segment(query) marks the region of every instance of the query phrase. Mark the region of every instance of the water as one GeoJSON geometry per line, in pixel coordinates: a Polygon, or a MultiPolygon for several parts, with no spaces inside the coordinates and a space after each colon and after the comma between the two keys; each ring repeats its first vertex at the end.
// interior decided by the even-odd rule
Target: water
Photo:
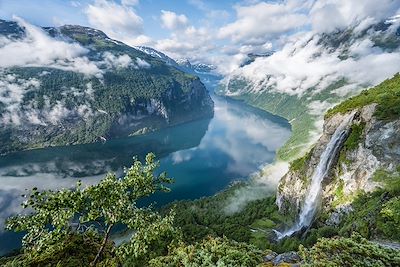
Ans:
{"type": "Polygon", "coordinates": [[[311,179],[311,184],[307,194],[299,216],[299,220],[292,228],[287,231],[282,233],[276,232],[279,240],[284,237],[289,236],[295,233],[310,225],[311,224],[316,212],[321,195],[322,187],[322,182],[328,173],[332,164],[332,163],[348,135],[348,125],[350,121],[354,114],[352,114],[343,120],[332,136],[330,140],[320,158],[320,160],[315,170],[311,179]]]}
{"type": "MultiPolygon", "coordinates": [[[[147,135],[109,141],[104,144],[100,143],[52,148],[20,152],[0,157],[0,255],[20,246],[20,235],[3,231],[5,218],[20,211],[21,195],[26,188],[53,189],[73,186],[79,179],[88,184],[95,183],[110,171],[122,174],[123,166],[130,166],[133,156],[137,155],[141,160],[149,152],[154,152],[161,163],[160,170],[167,172],[176,181],[171,186],[172,192],[159,194],[151,198],[160,205],[179,199],[192,199],[212,195],[221,190],[233,181],[247,178],[252,173],[258,170],[261,165],[272,162],[276,151],[290,136],[290,126],[287,121],[239,102],[213,96],[215,104],[215,118],[196,121],[158,131],[147,135]]],[[[211,89],[215,81],[211,79],[203,79],[211,89]]]]}

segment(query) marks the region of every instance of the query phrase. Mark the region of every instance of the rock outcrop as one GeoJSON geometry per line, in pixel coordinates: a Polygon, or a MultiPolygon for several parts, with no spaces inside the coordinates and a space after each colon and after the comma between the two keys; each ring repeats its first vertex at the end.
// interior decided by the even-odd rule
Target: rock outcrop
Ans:
{"type": "Polygon", "coordinates": [[[182,71],[158,58],[110,38],[99,30],[81,26],[69,25],[55,28],[51,27],[39,28],[20,20],[16,22],[0,20],[0,36],[8,45],[19,44],[32,48],[26,56],[27,60],[13,62],[0,68],[0,155],[16,151],[54,146],[89,143],[140,134],[197,119],[209,118],[213,116],[213,102],[206,88],[196,76],[182,71]],[[49,52],[50,58],[40,60],[34,56],[29,55],[39,49],[34,47],[44,43],[48,46],[64,47],[57,53],[49,52]]]}
{"type": "Polygon", "coordinates": [[[375,171],[382,169],[389,171],[395,171],[400,162],[400,119],[388,121],[378,120],[374,115],[376,104],[371,104],[344,114],[338,113],[325,121],[322,135],[310,152],[302,158],[293,163],[288,173],[281,179],[277,195],[277,203],[281,211],[295,215],[299,213],[310,185],[310,179],[328,142],[339,125],[350,112],[355,112],[354,117],[350,123],[351,131],[340,151],[337,155],[329,171],[322,181],[322,190],[320,205],[324,210],[331,209],[335,210],[327,222],[331,224],[337,224],[340,220],[340,214],[346,213],[352,209],[349,205],[356,194],[361,191],[369,192],[381,184],[373,179],[375,171]]]}

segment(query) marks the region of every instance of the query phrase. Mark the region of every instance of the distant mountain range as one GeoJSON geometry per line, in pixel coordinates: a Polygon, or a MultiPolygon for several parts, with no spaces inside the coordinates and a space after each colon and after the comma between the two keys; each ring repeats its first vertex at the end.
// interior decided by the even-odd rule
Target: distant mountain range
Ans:
{"type": "Polygon", "coordinates": [[[124,136],[140,134],[168,126],[213,115],[213,103],[205,87],[196,76],[186,72],[174,61],[158,51],[145,48],[134,48],[112,39],[101,31],[87,27],[68,25],[56,28],[52,27],[38,28],[21,20],[17,22],[0,20],[0,54],[2,58],[0,65],[0,138],[1,143],[0,154],[8,153],[13,151],[43,147],[95,142],[124,136]]]}
{"type": "Polygon", "coordinates": [[[218,88],[218,93],[242,100],[250,104],[286,118],[291,121],[293,133],[290,139],[278,152],[278,159],[289,160],[295,158],[307,151],[315,138],[321,130],[321,117],[328,108],[368,87],[376,85],[400,71],[400,31],[397,20],[393,18],[367,27],[361,25],[351,28],[320,34],[309,32],[288,41],[281,50],[265,54],[252,54],[248,56],[248,60],[224,79],[223,84],[218,88]]]}
{"type": "Polygon", "coordinates": [[[143,46],[135,46],[135,48],[155,58],[156,58],[160,59],[166,63],[171,66],[173,66],[186,72],[199,73],[208,73],[216,69],[216,66],[209,64],[199,63],[193,64],[187,59],[179,59],[175,60],[171,58],[163,53],[154,49],[154,48],[143,46]]]}

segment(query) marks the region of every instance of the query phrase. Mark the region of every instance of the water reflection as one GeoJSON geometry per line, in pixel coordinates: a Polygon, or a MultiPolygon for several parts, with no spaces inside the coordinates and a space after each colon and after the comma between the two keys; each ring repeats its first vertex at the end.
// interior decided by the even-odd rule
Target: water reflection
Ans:
{"type": "MultiPolygon", "coordinates": [[[[21,201],[20,196],[26,188],[54,188],[69,187],[77,182],[78,178],[89,184],[95,183],[109,171],[121,172],[123,166],[129,166],[133,156],[137,155],[141,158],[150,151],[155,152],[161,162],[161,170],[166,170],[171,178],[175,178],[175,182],[171,187],[173,192],[166,194],[158,194],[150,200],[162,204],[178,199],[191,199],[214,194],[225,187],[234,180],[243,179],[256,170],[263,164],[272,162],[276,151],[288,138],[290,134],[290,126],[286,121],[262,111],[247,106],[239,102],[213,96],[215,103],[215,115],[213,119],[197,121],[162,130],[145,136],[135,137],[111,141],[104,144],[94,144],[63,147],[21,152],[6,156],[0,158],[0,228],[3,228],[5,218],[19,211],[21,201]]],[[[0,235],[0,254],[18,246],[20,241],[15,234],[4,232],[0,235]]]]}

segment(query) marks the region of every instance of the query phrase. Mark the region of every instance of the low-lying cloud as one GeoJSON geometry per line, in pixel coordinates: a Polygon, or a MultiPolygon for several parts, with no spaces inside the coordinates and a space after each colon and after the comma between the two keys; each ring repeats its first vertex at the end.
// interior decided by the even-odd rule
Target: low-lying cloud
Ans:
{"type": "Polygon", "coordinates": [[[350,46],[328,47],[321,41],[322,36],[318,34],[314,35],[311,33],[296,37],[288,43],[280,50],[268,57],[262,57],[258,58],[252,63],[236,70],[232,74],[233,77],[242,77],[248,80],[252,85],[252,89],[255,93],[266,89],[282,93],[301,96],[312,88],[314,93],[323,90],[333,83],[343,79],[348,83],[334,92],[341,96],[350,92],[354,93],[358,89],[367,85],[375,85],[381,82],[385,79],[400,71],[400,49],[386,50],[375,45],[372,40],[378,34],[372,31],[371,34],[359,39],[353,35],[354,40],[349,41],[350,46]],[[343,56],[348,56],[344,60],[343,56]]]}
{"type": "Polygon", "coordinates": [[[101,71],[96,65],[88,59],[86,55],[89,51],[77,43],[70,43],[50,37],[40,28],[32,25],[17,17],[13,18],[21,27],[25,29],[25,38],[14,40],[3,38],[0,44],[0,68],[6,68],[18,66],[48,67],[77,72],[87,75],[101,76],[101,71]]]}

